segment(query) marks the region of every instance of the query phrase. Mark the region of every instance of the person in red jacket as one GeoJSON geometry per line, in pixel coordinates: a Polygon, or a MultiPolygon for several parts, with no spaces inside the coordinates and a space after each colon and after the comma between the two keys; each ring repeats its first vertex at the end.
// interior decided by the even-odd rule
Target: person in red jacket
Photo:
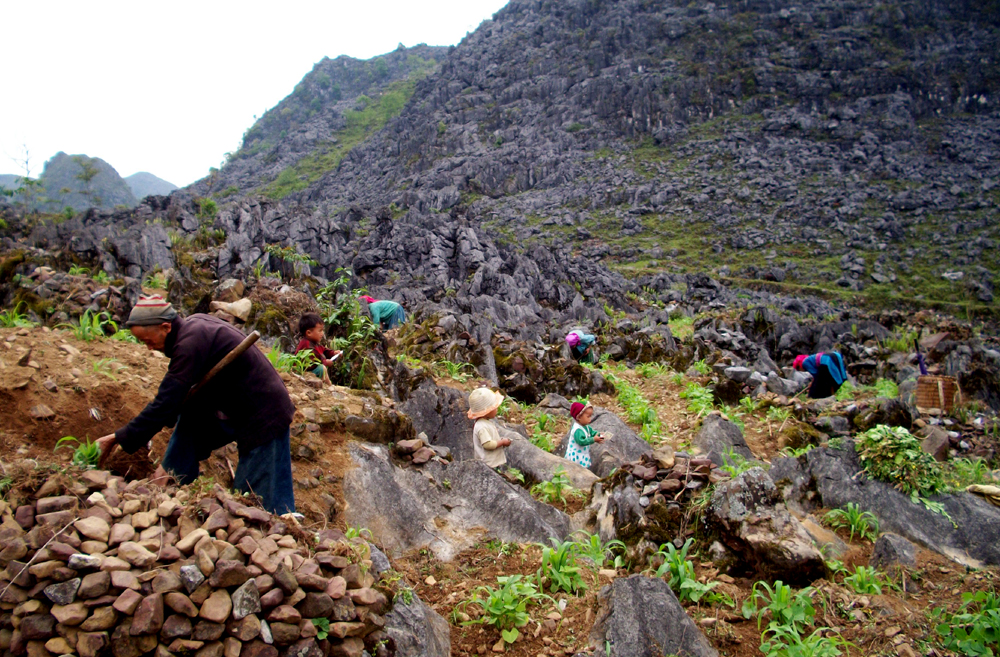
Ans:
{"type": "Polygon", "coordinates": [[[155,397],[134,419],[114,433],[97,439],[103,464],[117,445],[130,454],[147,444],[164,427],[175,427],[159,467],[153,477],[154,483],[165,483],[170,475],[181,484],[189,483],[199,476],[199,462],[208,458],[213,450],[235,441],[240,453],[233,483],[234,488],[260,496],[266,509],[277,514],[295,513],[290,450],[290,426],[295,409],[281,378],[260,349],[250,348],[230,363],[194,395],[189,395],[192,388],[211,369],[244,340],[245,335],[227,322],[207,314],[195,314],[183,319],[164,298],[155,295],[142,297],[132,310],[126,325],[137,339],[150,349],[163,352],[171,361],[155,397]]]}
{"type": "Polygon", "coordinates": [[[342,352],[325,347],[322,343],[325,336],[325,325],[320,316],[314,313],[306,313],[299,319],[299,333],[302,337],[295,350],[296,354],[305,351],[312,351],[316,366],[311,371],[326,383],[331,383],[328,368],[332,366],[335,359],[340,356],[342,352]]]}

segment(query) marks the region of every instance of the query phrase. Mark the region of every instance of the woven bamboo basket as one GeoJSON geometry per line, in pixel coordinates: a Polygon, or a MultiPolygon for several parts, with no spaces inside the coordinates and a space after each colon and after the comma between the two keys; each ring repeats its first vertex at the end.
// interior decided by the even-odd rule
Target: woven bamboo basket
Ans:
{"type": "Polygon", "coordinates": [[[962,402],[961,390],[955,377],[928,375],[918,376],[916,394],[916,406],[926,409],[935,408],[940,409],[945,412],[951,411],[954,407],[962,402]]]}

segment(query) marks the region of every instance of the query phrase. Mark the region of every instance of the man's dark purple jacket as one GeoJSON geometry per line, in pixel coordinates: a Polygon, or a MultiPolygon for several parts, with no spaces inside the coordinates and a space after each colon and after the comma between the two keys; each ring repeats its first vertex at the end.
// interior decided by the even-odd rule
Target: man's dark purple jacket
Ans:
{"type": "Polygon", "coordinates": [[[253,346],[224,368],[185,404],[185,399],[190,389],[227,354],[247,337],[228,323],[210,315],[196,314],[184,319],[174,319],[163,350],[170,359],[169,367],[156,396],[129,424],[115,432],[117,443],[127,452],[132,453],[144,445],[164,427],[174,426],[180,413],[210,417],[222,412],[238,437],[237,441],[241,452],[266,444],[291,423],[295,408],[279,375],[261,351],[253,346]]]}

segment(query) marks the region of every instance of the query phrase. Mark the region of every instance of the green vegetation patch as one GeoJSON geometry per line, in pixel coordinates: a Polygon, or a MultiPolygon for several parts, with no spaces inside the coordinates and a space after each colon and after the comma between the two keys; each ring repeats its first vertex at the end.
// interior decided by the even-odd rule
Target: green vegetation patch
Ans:
{"type": "Polygon", "coordinates": [[[360,110],[348,110],[344,115],[346,126],[335,133],[335,139],[322,144],[291,166],[282,171],[275,180],[261,189],[262,193],[272,199],[279,200],[295,192],[303,190],[329,172],[335,170],[348,152],[383,127],[393,118],[399,115],[415,91],[416,79],[410,79],[393,83],[380,96],[368,100],[360,110]]]}

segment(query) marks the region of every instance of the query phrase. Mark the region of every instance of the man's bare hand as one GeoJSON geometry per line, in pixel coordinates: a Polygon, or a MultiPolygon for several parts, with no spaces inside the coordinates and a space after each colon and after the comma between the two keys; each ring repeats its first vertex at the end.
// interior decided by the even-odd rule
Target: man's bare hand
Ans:
{"type": "Polygon", "coordinates": [[[107,460],[117,444],[115,434],[109,434],[99,438],[95,441],[100,449],[99,467],[103,468],[107,460]]]}

